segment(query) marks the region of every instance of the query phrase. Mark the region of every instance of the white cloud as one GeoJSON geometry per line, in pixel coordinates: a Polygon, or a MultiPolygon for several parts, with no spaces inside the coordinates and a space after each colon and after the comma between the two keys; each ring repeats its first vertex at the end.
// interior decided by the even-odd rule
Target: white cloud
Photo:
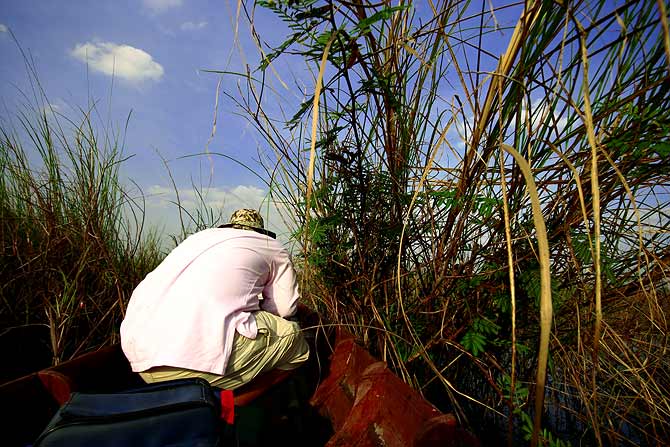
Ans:
{"type": "Polygon", "coordinates": [[[151,55],[140,49],[127,45],[121,45],[110,42],[88,42],[83,44],[79,44],[71,51],[71,55],[90,66],[93,70],[133,82],[139,82],[147,80],[158,80],[163,76],[164,70],[160,64],[153,60],[151,55]]]}
{"type": "MultiPolygon", "coordinates": [[[[219,216],[219,224],[227,222],[233,211],[242,208],[252,208],[259,209],[265,221],[265,227],[277,234],[280,241],[287,242],[290,235],[289,231],[281,216],[286,215],[285,208],[280,204],[269,202],[267,191],[257,187],[245,185],[239,185],[231,188],[211,188],[201,191],[204,202],[204,207],[212,210],[215,217],[219,216]]],[[[176,235],[180,232],[179,209],[176,204],[177,196],[173,188],[157,185],[153,185],[145,191],[147,224],[155,228],[162,228],[162,233],[167,241],[169,235],[176,235]]],[[[182,216],[186,227],[194,228],[187,212],[194,216],[197,210],[204,211],[198,192],[193,188],[179,188],[179,202],[182,208],[182,216]]]]}
{"type": "Polygon", "coordinates": [[[182,31],[193,31],[200,30],[204,28],[208,25],[208,21],[202,21],[195,23],[196,22],[187,21],[189,22],[182,23],[180,27],[182,31]]]}
{"type": "Polygon", "coordinates": [[[8,27],[5,25],[1,23],[0,24],[0,32],[5,33],[9,32],[8,31],[8,27]]]}
{"type": "Polygon", "coordinates": [[[63,114],[64,110],[64,102],[61,100],[57,100],[57,102],[48,102],[42,109],[42,113],[48,117],[57,116],[63,114]]]}
{"type": "Polygon", "coordinates": [[[145,7],[155,13],[160,13],[165,11],[168,9],[181,6],[183,0],[142,0],[145,7]]]}

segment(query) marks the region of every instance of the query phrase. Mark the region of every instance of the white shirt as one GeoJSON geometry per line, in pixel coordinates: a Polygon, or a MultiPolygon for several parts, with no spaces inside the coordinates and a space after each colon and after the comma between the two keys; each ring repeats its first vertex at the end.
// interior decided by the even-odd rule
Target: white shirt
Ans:
{"type": "Polygon", "coordinates": [[[250,230],[227,228],[214,228],[199,232],[189,237],[176,247],[153,272],[140,283],[132,294],[121,329],[122,348],[134,371],[141,372],[156,366],[170,366],[224,375],[231,354],[234,332],[253,339],[257,334],[256,322],[252,312],[262,309],[282,317],[289,317],[295,313],[299,296],[296,278],[288,253],[278,241],[250,230]],[[263,300],[258,299],[262,292],[263,300]]]}

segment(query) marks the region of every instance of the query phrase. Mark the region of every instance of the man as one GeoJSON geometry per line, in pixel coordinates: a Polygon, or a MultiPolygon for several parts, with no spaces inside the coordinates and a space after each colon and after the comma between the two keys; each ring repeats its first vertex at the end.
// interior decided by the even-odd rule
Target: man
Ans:
{"type": "Polygon", "coordinates": [[[274,369],[291,370],[308,359],[309,349],[297,323],[285,319],[294,315],[299,297],[295,273],[287,251],[274,238],[274,233],[265,230],[261,215],[256,210],[242,209],[233,213],[228,224],[196,233],[179,244],[154,271],[139,284],[132,294],[121,329],[122,348],[132,367],[148,383],[190,377],[201,377],[221,389],[235,389],[262,373],[274,369]]]}

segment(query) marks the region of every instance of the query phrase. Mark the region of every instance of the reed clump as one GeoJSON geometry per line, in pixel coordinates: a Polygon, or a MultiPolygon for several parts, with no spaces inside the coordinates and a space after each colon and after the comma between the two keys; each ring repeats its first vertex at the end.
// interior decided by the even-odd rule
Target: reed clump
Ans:
{"type": "MultiPolygon", "coordinates": [[[[157,238],[143,228],[143,211],[140,203],[131,197],[121,183],[119,169],[124,160],[122,150],[122,134],[106,126],[96,126],[102,121],[95,106],[76,111],[77,118],[69,119],[50,106],[35,79],[33,100],[18,114],[3,121],[0,133],[0,253],[2,268],[0,272],[0,326],[5,331],[19,327],[47,328],[51,360],[54,364],[118,339],[118,329],[123,310],[134,287],[160,260],[161,255],[157,238]]],[[[7,357],[8,362],[19,361],[7,357]]]]}
{"type": "MultiPolygon", "coordinates": [[[[268,48],[258,40],[263,60],[241,95],[230,93],[267,142],[266,160],[274,199],[288,208],[287,218],[294,219],[306,294],[329,321],[345,325],[405,379],[486,439],[487,432],[503,433],[512,444],[525,437],[534,444],[659,444],[670,438],[668,327],[668,187],[670,183],[670,41],[664,2],[630,1],[616,7],[609,2],[534,2],[495,6],[446,1],[416,2],[257,1],[289,24],[292,34],[278,47],[268,48]],[[301,58],[312,71],[314,84],[295,111],[284,115],[270,83],[282,58],[301,58]]],[[[254,33],[254,24],[255,9],[245,9],[254,33]]]]}

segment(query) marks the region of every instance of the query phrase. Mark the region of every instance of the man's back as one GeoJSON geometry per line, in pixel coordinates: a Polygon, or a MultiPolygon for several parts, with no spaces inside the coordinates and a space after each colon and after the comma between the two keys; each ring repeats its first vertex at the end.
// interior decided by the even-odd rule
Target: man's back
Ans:
{"type": "Polygon", "coordinates": [[[286,317],[294,313],[298,298],[297,284],[287,251],[274,239],[253,231],[231,228],[204,230],[189,237],[171,252],[162,263],[139,284],[132,296],[121,330],[123,348],[135,371],[143,371],[155,366],[172,366],[223,374],[231,351],[232,341],[235,330],[245,337],[255,338],[257,329],[252,313],[262,308],[279,316],[286,317]],[[265,299],[261,303],[258,297],[261,293],[265,299]]]}

